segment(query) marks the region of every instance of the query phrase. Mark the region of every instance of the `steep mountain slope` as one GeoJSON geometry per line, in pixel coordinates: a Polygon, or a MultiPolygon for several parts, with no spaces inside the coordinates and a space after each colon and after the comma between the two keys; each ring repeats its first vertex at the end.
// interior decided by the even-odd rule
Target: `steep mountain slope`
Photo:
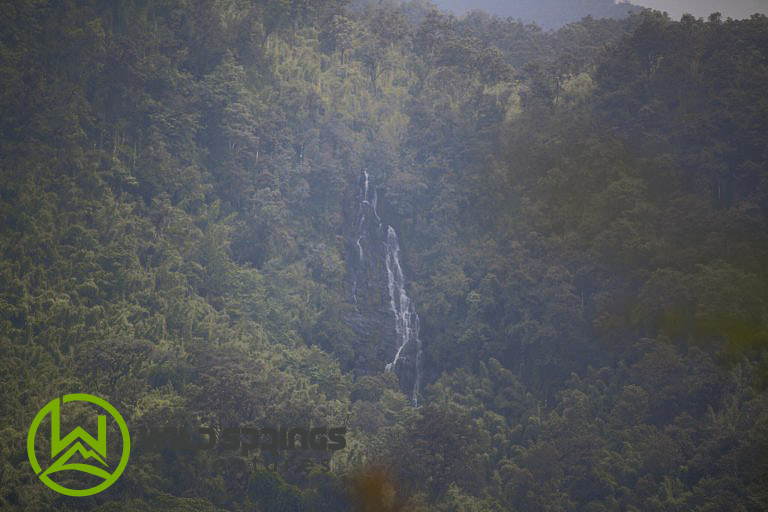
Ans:
{"type": "Polygon", "coordinates": [[[0,426],[3,430],[0,505],[4,510],[483,510],[760,510],[766,500],[768,432],[768,178],[766,174],[768,19],[672,21],[654,12],[617,19],[587,19],[552,32],[478,13],[458,21],[419,2],[350,9],[342,2],[270,1],[167,2],[3,2],[0,13],[0,426]],[[126,473],[107,492],[76,502],[47,490],[26,462],[26,430],[42,404],[73,390],[101,395],[120,410],[137,438],[126,473]],[[140,436],[144,428],[202,424],[219,432],[232,425],[347,426],[346,448],[333,453],[283,451],[275,458],[265,451],[155,452],[140,436]],[[365,192],[360,169],[371,175],[365,192]],[[406,324],[417,337],[402,337],[406,324]]]}

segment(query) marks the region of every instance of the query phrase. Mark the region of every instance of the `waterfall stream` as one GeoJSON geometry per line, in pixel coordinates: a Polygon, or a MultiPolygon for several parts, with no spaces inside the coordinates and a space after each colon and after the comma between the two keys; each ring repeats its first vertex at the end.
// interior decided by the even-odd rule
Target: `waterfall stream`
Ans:
{"type": "MultiPolygon", "coordinates": [[[[413,385],[410,393],[412,402],[417,406],[420,394],[422,345],[419,335],[419,319],[414,303],[407,293],[406,285],[398,236],[396,230],[390,225],[382,223],[377,210],[378,197],[376,188],[370,186],[368,171],[363,170],[360,177],[359,209],[356,238],[355,242],[357,249],[359,267],[366,263],[366,258],[374,258],[373,254],[368,255],[364,249],[364,243],[369,249],[377,246],[366,242],[372,230],[377,236],[382,247],[389,308],[394,318],[395,352],[390,362],[385,364],[385,371],[396,371],[399,363],[405,362],[407,357],[403,351],[409,352],[413,361],[409,361],[413,369],[413,385]],[[368,227],[368,222],[372,222],[372,227],[368,227]]],[[[353,281],[353,300],[357,305],[357,277],[353,281]]]]}

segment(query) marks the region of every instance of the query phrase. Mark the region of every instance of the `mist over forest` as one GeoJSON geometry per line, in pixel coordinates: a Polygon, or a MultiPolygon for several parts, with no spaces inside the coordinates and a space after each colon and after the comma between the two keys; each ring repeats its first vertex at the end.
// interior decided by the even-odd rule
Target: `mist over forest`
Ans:
{"type": "Polygon", "coordinates": [[[474,11],[458,18],[423,0],[404,2],[278,0],[146,1],[0,0],[0,510],[17,511],[501,512],[505,511],[752,512],[768,508],[768,51],[768,17],[681,16],[594,0],[519,2],[520,15],[474,11]],[[130,433],[130,458],[114,484],[87,497],[68,497],[46,482],[84,490],[102,474],[82,466],[117,467],[121,429],[110,418],[103,435],[92,408],[63,403],[62,434],[80,426],[99,439],[58,459],[53,420],[40,415],[51,401],[76,392],[101,397],[120,413],[130,433]],[[151,435],[185,431],[185,443],[151,435]],[[51,472],[71,457],[71,471],[51,472]]]}
{"type": "Polygon", "coordinates": [[[741,19],[748,18],[754,13],[768,14],[768,2],[764,0],[637,0],[633,2],[628,0],[453,0],[437,0],[433,2],[440,8],[459,16],[477,9],[504,18],[509,17],[535,23],[545,28],[554,29],[588,16],[599,18],[621,18],[632,12],[649,8],[669,13],[672,18],[679,19],[684,13],[704,18],[717,11],[725,18],[741,19]]]}
{"type": "Polygon", "coordinates": [[[630,2],[616,2],[612,0],[483,0],[476,1],[456,0],[439,0],[434,3],[440,8],[458,15],[463,15],[472,11],[481,11],[504,18],[511,17],[525,22],[537,24],[546,29],[555,29],[588,16],[596,18],[624,18],[631,12],[643,10],[640,6],[634,5],[630,2]]]}

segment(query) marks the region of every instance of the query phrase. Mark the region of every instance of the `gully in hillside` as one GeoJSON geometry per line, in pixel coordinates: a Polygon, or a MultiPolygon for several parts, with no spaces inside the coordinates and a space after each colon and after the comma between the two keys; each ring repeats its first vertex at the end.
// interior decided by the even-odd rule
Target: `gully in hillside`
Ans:
{"type": "MultiPolygon", "coordinates": [[[[422,348],[419,336],[419,319],[415,306],[406,289],[406,282],[402,266],[401,253],[397,232],[392,226],[382,223],[377,210],[377,189],[370,186],[368,170],[362,169],[360,179],[359,209],[356,238],[355,242],[358,256],[358,265],[363,266],[368,258],[372,258],[380,255],[366,254],[364,247],[375,248],[377,244],[364,243],[371,232],[367,225],[367,221],[374,222],[374,230],[381,240],[382,254],[386,271],[387,292],[389,299],[389,309],[394,317],[395,351],[392,360],[385,365],[386,372],[396,370],[399,363],[405,360],[404,349],[414,354],[415,361],[412,362],[415,374],[411,391],[411,400],[417,406],[420,393],[422,348]]],[[[353,301],[357,304],[357,278],[353,282],[353,301]]]]}

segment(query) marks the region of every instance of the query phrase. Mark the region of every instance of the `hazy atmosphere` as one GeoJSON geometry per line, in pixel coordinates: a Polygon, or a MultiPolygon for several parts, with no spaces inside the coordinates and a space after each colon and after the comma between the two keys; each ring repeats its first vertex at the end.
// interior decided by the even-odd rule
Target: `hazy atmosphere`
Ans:
{"type": "Polygon", "coordinates": [[[690,13],[698,17],[705,17],[714,12],[719,12],[725,17],[731,17],[735,19],[746,18],[756,13],[768,14],[768,0],[636,0],[636,4],[668,12],[673,18],[678,18],[684,13],[690,13]]]}
{"type": "MultiPolygon", "coordinates": [[[[754,9],[745,3],[712,4],[684,18],[603,0],[519,0],[514,9],[531,23],[478,11],[459,18],[425,1],[332,0],[0,0],[0,512],[766,512],[768,501],[768,15],[736,20],[707,15],[713,9],[738,17],[754,9]]],[[[472,3],[500,15],[503,2],[472,3]]]]}
{"type": "MultiPolygon", "coordinates": [[[[577,2],[569,0],[486,0],[469,1],[462,0],[435,0],[437,5],[460,15],[471,10],[481,10],[502,16],[510,16],[528,21],[535,21],[548,27],[559,25],[566,21],[576,20],[588,14],[599,17],[619,15],[625,14],[628,7],[610,0],[584,0],[577,2]]],[[[690,13],[698,17],[706,17],[715,12],[720,12],[724,17],[745,18],[755,13],[768,13],[768,0],[635,0],[633,4],[668,12],[672,18],[679,19],[683,13],[690,13]]]]}

